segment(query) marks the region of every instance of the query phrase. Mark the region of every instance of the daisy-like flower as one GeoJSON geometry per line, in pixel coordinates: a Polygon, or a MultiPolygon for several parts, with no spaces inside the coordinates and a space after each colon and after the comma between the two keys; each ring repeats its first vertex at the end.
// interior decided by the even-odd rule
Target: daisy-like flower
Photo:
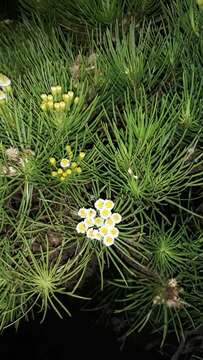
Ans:
{"type": "Polygon", "coordinates": [[[106,199],[104,202],[104,208],[107,209],[112,210],[114,206],[114,202],[111,200],[106,199]]]}
{"type": "Polygon", "coordinates": [[[94,205],[97,210],[102,210],[104,206],[105,200],[104,200],[100,198],[100,199],[97,200],[94,205]]]}
{"type": "Polygon", "coordinates": [[[105,236],[103,240],[103,244],[108,247],[113,245],[114,243],[114,238],[112,236],[108,235],[106,236],[105,236]]]}
{"type": "Polygon", "coordinates": [[[93,208],[89,208],[87,211],[87,216],[91,218],[95,218],[96,216],[96,212],[93,208]]]}
{"type": "Polygon", "coordinates": [[[80,224],[79,222],[76,228],[76,230],[78,233],[85,234],[86,232],[86,227],[84,222],[80,222],[80,224]]]}
{"type": "Polygon", "coordinates": [[[68,168],[70,165],[70,160],[65,158],[60,161],[60,166],[64,169],[68,168]]]}
{"type": "Polygon", "coordinates": [[[99,233],[100,233],[102,237],[107,236],[109,233],[109,228],[108,227],[104,225],[105,226],[103,226],[99,229],[99,233]]]}
{"type": "Polygon", "coordinates": [[[104,223],[104,220],[100,217],[96,217],[95,220],[95,224],[97,227],[101,227],[104,223]]]}
{"type": "Polygon", "coordinates": [[[6,75],[2,74],[0,74],[0,86],[3,87],[1,88],[6,87],[11,85],[11,81],[6,75]]]}
{"type": "Polygon", "coordinates": [[[94,226],[94,218],[90,217],[86,217],[88,218],[85,218],[84,223],[86,227],[87,230],[88,228],[94,226]]]}
{"type": "Polygon", "coordinates": [[[114,222],[116,224],[120,223],[122,219],[121,215],[118,213],[113,213],[111,217],[111,218],[114,222]]]}
{"type": "Polygon", "coordinates": [[[82,218],[86,218],[88,214],[88,209],[84,208],[80,208],[78,212],[78,216],[82,218]]]}
{"type": "Polygon", "coordinates": [[[100,234],[99,230],[93,230],[93,235],[95,240],[101,240],[102,238],[101,234],[100,234]]]}
{"type": "Polygon", "coordinates": [[[105,221],[105,225],[109,227],[109,228],[113,228],[115,224],[115,222],[112,218],[112,216],[105,221]]]}
{"type": "Polygon", "coordinates": [[[87,230],[87,237],[91,239],[94,239],[94,230],[91,228],[87,230]]]}
{"type": "Polygon", "coordinates": [[[102,208],[104,209],[100,210],[100,215],[103,219],[107,219],[107,218],[111,217],[112,214],[110,209],[102,208]]]}
{"type": "Polygon", "coordinates": [[[119,231],[116,227],[112,227],[114,228],[110,229],[109,233],[113,238],[117,238],[119,235],[119,231]]]}

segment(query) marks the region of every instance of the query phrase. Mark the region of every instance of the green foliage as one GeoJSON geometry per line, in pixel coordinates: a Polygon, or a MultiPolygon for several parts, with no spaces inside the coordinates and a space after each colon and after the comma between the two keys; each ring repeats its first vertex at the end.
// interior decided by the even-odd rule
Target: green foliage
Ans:
{"type": "Polygon", "coordinates": [[[86,298],[94,278],[98,288],[91,289],[98,307],[109,307],[118,314],[124,314],[129,321],[126,328],[127,334],[147,328],[162,333],[162,346],[171,328],[181,340],[187,330],[200,324],[202,320],[202,170],[202,102],[203,88],[201,79],[203,46],[202,37],[202,12],[193,0],[169,2],[145,1],[53,1],[40,1],[20,0],[24,14],[21,23],[0,23],[0,132],[0,299],[0,330],[12,324],[18,325],[20,320],[39,310],[43,321],[50,306],[62,317],[61,310],[71,312],[68,305],[61,301],[61,295],[86,298]],[[119,234],[111,247],[76,230],[80,221],[78,213],[81,208],[93,208],[97,199],[112,199],[115,213],[120,214],[122,220],[118,225],[119,234]],[[38,16],[29,15],[33,7],[38,16]],[[10,80],[11,86],[1,82],[10,80]],[[97,289],[99,294],[99,299],[94,295],[97,289]]]}

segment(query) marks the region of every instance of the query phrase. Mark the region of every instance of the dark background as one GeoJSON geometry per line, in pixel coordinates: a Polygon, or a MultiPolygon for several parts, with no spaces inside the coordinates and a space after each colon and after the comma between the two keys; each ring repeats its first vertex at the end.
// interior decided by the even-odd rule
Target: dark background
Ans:
{"type": "MultiPolygon", "coordinates": [[[[33,320],[27,322],[23,320],[17,332],[13,326],[5,330],[0,337],[0,356],[3,360],[12,359],[19,359],[27,357],[30,360],[44,360],[57,359],[55,360],[67,359],[73,356],[77,359],[80,356],[90,359],[98,359],[105,356],[109,358],[118,359],[132,358],[136,360],[144,358],[152,360],[165,360],[170,359],[177,349],[176,341],[172,338],[169,340],[171,344],[166,347],[162,356],[157,345],[151,346],[150,342],[152,341],[150,337],[144,335],[138,338],[135,335],[127,340],[121,352],[121,343],[118,339],[118,334],[112,329],[112,324],[98,321],[98,314],[91,312],[80,312],[80,305],[75,300],[74,305],[70,303],[72,318],[65,315],[62,321],[53,311],[49,311],[43,324],[40,324],[40,316],[33,320]],[[146,351],[146,348],[153,349],[146,351]]],[[[0,0],[0,20],[9,19],[20,20],[20,12],[17,0],[0,0]]],[[[191,354],[187,356],[178,356],[173,360],[192,360],[191,354]]],[[[155,338],[155,344],[161,340],[155,338]]]]}

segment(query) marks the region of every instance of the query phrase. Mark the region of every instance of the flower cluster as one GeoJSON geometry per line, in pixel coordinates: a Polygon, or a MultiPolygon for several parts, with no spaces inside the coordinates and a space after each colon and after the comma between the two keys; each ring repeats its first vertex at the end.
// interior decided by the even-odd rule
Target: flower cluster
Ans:
{"type": "Polygon", "coordinates": [[[4,104],[7,99],[7,95],[11,90],[11,80],[5,75],[1,73],[0,74],[0,104],[4,104]]]}
{"type": "Polygon", "coordinates": [[[67,93],[63,93],[62,88],[62,87],[58,85],[56,86],[52,86],[51,89],[51,93],[49,94],[42,94],[41,97],[42,101],[41,105],[41,109],[44,111],[53,111],[62,112],[65,110],[69,110],[71,106],[73,104],[77,105],[79,101],[79,97],[74,95],[74,91],[68,91],[67,93]]]}
{"type": "Polygon", "coordinates": [[[29,163],[29,158],[35,156],[34,152],[30,149],[25,149],[21,151],[17,148],[13,147],[8,147],[4,152],[6,160],[4,164],[1,168],[2,173],[7,176],[15,176],[19,174],[19,170],[22,170],[26,168],[28,161],[29,163]]]}
{"type": "Polygon", "coordinates": [[[62,158],[59,162],[53,157],[50,158],[49,161],[51,165],[54,169],[51,173],[52,177],[57,177],[62,181],[63,181],[71,175],[75,173],[80,174],[82,170],[80,164],[82,160],[83,160],[85,156],[85,152],[80,152],[76,160],[77,161],[74,161],[73,156],[74,156],[70,145],[66,145],[66,147],[67,157],[62,158]]]}
{"type": "Polygon", "coordinates": [[[109,246],[113,245],[115,240],[119,235],[119,231],[116,225],[120,223],[122,219],[121,215],[118,213],[111,213],[114,206],[114,201],[107,199],[99,199],[94,203],[95,209],[91,208],[87,209],[85,208],[81,208],[78,213],[79,217],[83,219],[83,221],[79,222],[76,228],[76,231],[81,234],[85,234],[89,239],[93,239],[97,240],[102,241],[105,246],[109,246]]]}

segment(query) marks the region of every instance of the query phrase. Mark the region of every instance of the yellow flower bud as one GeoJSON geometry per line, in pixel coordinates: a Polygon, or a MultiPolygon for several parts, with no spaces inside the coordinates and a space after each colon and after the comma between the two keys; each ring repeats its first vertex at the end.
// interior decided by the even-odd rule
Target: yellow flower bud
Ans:
{"type": "Polygon", "coordinates": [[[53,95],[49,94],[47,97],[48,102],[49,101],[53,101],[53,95]]]}
{"type": "Polygon", "coordinates": [[[47,99],[47,94],[41,94],[41,99],[44,101],[48,100],[47,99]]]}
{"type": "Polygon", "coordinates": [[[52,156],[49,160],[50,164],[54,166],[56,165],[56,159],[53,157],[52,156]]]}
{"type": "Polygon", "coordinates": [[[80,99],[78,98],[80,97],[75,97],[74,102],[75,106],[76,105],[78,104],[80,99]]]}
{"type": "Polygon", "coordinates": [[[79,157],[80,160],[83,160],[85,156],[85,152],[80,152],[78,157],[79,157]]]}
{"type": "Polygon", "coordinates": [[[74,96],[74,92],[72,91],[68,91],[68,93],[67,93],[72,100],[74,96]]]}
{"type": "Polygon", "coordinates": [[[51,88],[51,92],[53,96],[57,95],[57,87],[56,86],[52,86],[51,88]]]}
{"type": "Polygon", "coordinates": [[[59,168],[57,171],[58,174],[61,175],[63,174],[63,170],[59,168]]]}
{"type": "Polygon", "coordinates": [[[62,87],[58,85],[59,86],[56,86],[57,95],[61,95],[62,91],[62,87]]]}
{"type": "Polygon", "coordinates": [[[72,152],[71,151],[71,146],[70,145],[66,145],[66,147],[65,148],[68,153],[72,152]]]}
{"type": "Polygon", "coordinates": [[[75,170],[78,174],[82,172],[82,171],[81,167],[77,167],[76,169],[75,167],[75,170]]]}
{"type": "Polygon", "coordinates": [[[64,101],[62,101],[58,104],[60,105],[60,110],[65,110],[66,104],[64,101]]]}
{"type": "Polygon", "coordinates": [[[57,171],[52,171],[51,174],[54,178],[55,177],[58,175],[57,171]]]}
{"type": "Polygon", "coordinates": [[[72,171],[71,169],[68,169],[64,172],[68,175],[66,176],[71,175],[72,171]]]}
{"type": "Polygon", "coordinates": [[[70,96],[67,94],[63,94],[62,99],[63,97],[64,102],[69,103],[70,99],[70,96]]]}
{"type": "Polygon", "coordinates": [[[77,163],[76,162],[72,162],[71,167],[71,169],[75,169],[77,167],[77,163]]]}
{"type": "Polygon", "coordinates": [[[56,111],[60,111],[60,105],[57,101],[55,104],[54,102],[54,108],[56,111]]]}
{"type": "Polygon", "coordinates": [[[47,108],[49,109],[53,109],[54,105],[53,101],[48,101],[47,104],[47,108]]]}
{"type": "Polygon", "coordinates": [[[47,103],[42,103],[40,106],[43,111],[46,111],[47,109],[47,103]]]}
{"type": "Polygon", "coordinates": [[[60,181],[64,181],[65,179],[66,178],[62,176],[61,178],[60,176],[60,181]]]}

